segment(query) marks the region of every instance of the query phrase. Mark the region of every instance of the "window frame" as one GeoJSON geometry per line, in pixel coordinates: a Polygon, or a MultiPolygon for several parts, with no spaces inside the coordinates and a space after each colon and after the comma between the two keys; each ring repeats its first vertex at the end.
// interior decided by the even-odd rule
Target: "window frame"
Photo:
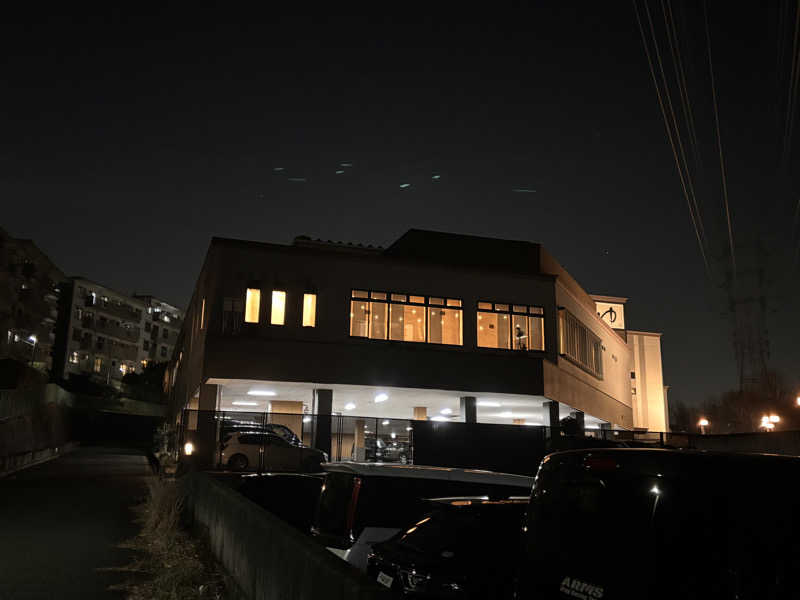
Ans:
{"type": "Polygon", "coordinates": [[[350,338],[397,343],[416,344],[430,344],[443,347],[464,348],[463,324],[464,314],[464,303],[462,299],[449,297],[445,295],[431,295],[416,293],[409,293],[366,288],[352,288],[349,300],[351,309],[348,332],[350,338]],[[391,338],[391,309],[393,305],[417,308],[422,310],[424,325],[424,340],[400,340],[391,338]],[[430,322],[429,315],[431,309],[460,311],[459,319],[461,327],[460,338],[461,344],[450,344],[430,340],[430,322]],[[353,314],[352,303],[360,301],[369,305],[374,302],[385,304],[386,308],[386,317],[384,325],[386,337],[378,338],[371,336],[372,316],[371,307],[367,307],[368,323],[366,335],[352,335],[353,314]],[[441,304],[431,304],[431,298],[443,301],[441,304]],[[355,294],[367,294],[365,296],[355,294]],[[373,297],[374,293],[379,297],[373,297]],[[403,296],[404,300],[398,299],[403,296]],[[423,301],[418,301],[419,297],[423,301]]]}
{"type": "Polygon", "coordinates": [[[480,300],[476,302],[475,308],[476,320],[476,347],[481,349],[517,352],[529,352],[544,353],[547,349],[547,340],[544,334],[545,328],[545,310],[543,306],[532,304],[516,304],[512,302],[504,302],[480,300]],[[482,313],[494,314],[507,316],[509,322],[508,326],[509,344],[508,348],[479,345],[478,327],[477,323],[482,313]],[[526,316],[526,338],[528,342],[527,347],[523,350],[514,347],[514,316],[526,316]],[[540,319],[543,336],[542,348],[530,348],[530,341],[532,337],[531,330],[531,319],[540,319]],[[486,304],[491,305],[491,309],[480,307],[486,304]],[[497,308],[498,306],[507,308],[497,308]],[[533,312],[535,310],[540,312],[533,312]]]}

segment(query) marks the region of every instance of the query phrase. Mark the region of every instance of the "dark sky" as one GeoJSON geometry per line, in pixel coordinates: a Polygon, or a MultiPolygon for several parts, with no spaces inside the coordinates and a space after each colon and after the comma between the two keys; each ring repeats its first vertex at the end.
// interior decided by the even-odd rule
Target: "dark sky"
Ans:
{"type": "MultiPolygon", "coordinates": [[[[631,2],[537,2],[523,10],[432,13],[403,4],[404,13],[378,16],[256,13],[220,6],[201,14],[196,7],[151,13],[55,14],[44,11],[6,15],[0,29],[4,89],[0,98],[0,196],[3,226],[13,235],[33,238],[68,274],[80,274],[121,290],[153,293],[183,306],[187,302],[211,235],[289,243],[295,235],[387,245],[411,226],[542,242],[590,292],[630,297],[627,319],[630,328],[663,332],[665,378],[673,401],[699,402],[737,384],[723,280],[729,262],[701,4],[673,2],[703,162],[695,171],[713,275],[707,278],[665,131],[631,2]]],[[[777,168],[788,90],[788,49],[795,15],[782,14],[788,4],[710,2],[709,8],[719,108],[736,244],[762,236],[769,248],[768,301],[773,365],[798,384],[798,271],[789,272],[793,208],[800,190],[792,166],[777,168]]],[[[649,4],[665,58],[667,53],[660,3],[649,4]]],[[[741,248],[738,262],[747,265],[748,248],[741,248]]]]}

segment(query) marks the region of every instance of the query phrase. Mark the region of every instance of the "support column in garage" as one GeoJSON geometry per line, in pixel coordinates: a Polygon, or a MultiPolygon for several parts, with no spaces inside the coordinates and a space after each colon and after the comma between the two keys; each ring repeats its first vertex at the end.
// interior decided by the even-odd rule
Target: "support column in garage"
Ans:
{"type": "Polygon", "coordinates": [[[219,445],[216,414],[218,394],[218,386],[214,384],[201,384],[199,392],[195,449],[195,464],[202,468],[211,468],[219,463],[219,445]]]}
{"type": "Polygon", "coordinates": [[[460,397],[460,413],[465,423],[477,423],[477,418],[476,397],[471,396],[460,397]]]}
{"type": "Polygon", "coordinates": [[[330,389],[314,389],[314,413],[317,414],[313,437],[313,447],[325,452],[331,457],[331,435],[333,391],[330,389]]]}
{"type": "Polygon", "coordinates": [[[559,438],[560,432],[559,403],[556,401],[548,401],[542,404],[548,417],[547,424],[549,427],[549,433],[551,438],[559,438]]]}
{"type": "Polygon", "coordinates": [[[570,417],[574,418],[576,422],[577,426],[577,434],[581,436],[584,435],[585,427],[585,419],[583,411],[574,411],[570,413],[570,417]]]}

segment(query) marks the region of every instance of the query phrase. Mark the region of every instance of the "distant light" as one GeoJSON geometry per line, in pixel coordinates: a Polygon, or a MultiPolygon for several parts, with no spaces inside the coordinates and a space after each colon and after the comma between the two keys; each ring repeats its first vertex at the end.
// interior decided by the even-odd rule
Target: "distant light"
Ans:
{"type": "Polygon", "coordinates": [[[353,164],[348,162],[347,162],[340,163],[340,166],[343,167],[352,167],[353,165],[353,164]]]}
{"type": "Polygon", "coordinates": [[[378,393],[374,398],[374,402],[376,403],[380,403],[385,401],[388,400],[388,394],[384,393],[378,393]]]}
{"type": "Polygon", "coordinates": [[[698,425],[701,427],[706,427],[710,424],[709,423],[708,419],[704,418],[702,418],[698,421],[698,425]]]}
{"type": "Polygon", "coordinates": [[[354,403],[350,402],[346,404],[344,408],[349,411],[355,409],[356,407],[356,405],[354,403]]]}
{"type": "Polygon", "coordinates": [[[393,432],[392,431],[390,435],[392,439],[395,439],[396,438],[396,434],[397,433],[393,432]]]}
{"type": "Polygon", "coordinates": [[[274,167],[273,170],[275,172],[279,172],[284,171],[284,168],[282,167],[274,167]]]}
{"type": "Polygon", "coordinates": [[[409,426],[405,428],[407,432],[408,431],[411,431],[413,428],[409,426]]]}
{"type": "Polygon", "coordinates": [[[191,456],[194,451],[194,446],[191,442],[187,442],[184,446],[184,451],[185,455],[189,456],[190,454],[191,456]]]}
{"type": "Polygon", "coordinates": [[[450,420],[446,417],[444,416],[436,416],[431,418],[432,421],[448,421],[450,420]]]}
{"type": "Polygon", "coordinates": [[[796,401],[797,405],[800,406],[800,396],[797,396],[796,401]]]}
{"type": "Polygon", "coordinates": [[[288,181],[293,182],[305,182],[308,180],[305,178],[299,178],[296,177],[292,178],[288,178],[288,181]]]}
{"type": "Polygon", "coordinates": [[[774,415],[774,414],[769,416],[769,421],[772,423],[776,423],[780,422],[780,418],[778,415],[774,415]]]}
{"type": "Polygon", "coordinates": [[[440,180],[441,178],[441,176],[437,174],[432,176],[432,180],[440,180]]]}
{"type": "Polygon", "coordinates": [[[445,408],[441,410],[440,413],[444,415],[449,415],[453,413],[453,410],[450,408],[445,408]]]}
{"type": "Polygon", "coordinates": [[[511,190],[511,191],[515,193],[536,193],[536,190],[523,188],[515,188],[511,190]]]}
{"type": "Polygon", "coordinates": [[[337,174],[342,174],[346,171],[342,170],[336,170],[335,173],[335,174],[339,175],[337,174]]]}
{"type": "Polygon", "coordinates": [[[489,407],[499,407],[502,405],[500,402],[492,401],[478,401],[477,404],[478,406],[489,407]]]}
{"type": "Polygon", "coordinates": [[[407,183],[400,184],[399,188],[403,189],[407,188],[411,186],[412,185],[408,183],[407,183]]]}
{"type": "Polygon", "coordinates": [[[269,390],[251,390],[247,392],[247,394],[253,396],[275,396],[276,392],[269,390]]]}
{"type": "Polygon", "coordinates": [[[233,405],[242,406],[256,406],[260,403],[253,401],[242,401],[238,400],[232,402],[233,405]]]}
{"type": "Polygon", "coordinates": [[[387,419],[382,421],[382,425],[384,425],[385,426],[390,424],[390,421],[387,419]]]}
{"type": "Polygon", "coordinates": [[[312,421],[312,417],[310,416],[306,416],[303,418],[303,422],[306,423],[308,423],[312,421]]]}
{"type": "Polygon", "coordinates": [[[657,485],[655,485],[651,488],[650,492],[654,494],[658,495],[661,493],[660,490],[657,485]]]}

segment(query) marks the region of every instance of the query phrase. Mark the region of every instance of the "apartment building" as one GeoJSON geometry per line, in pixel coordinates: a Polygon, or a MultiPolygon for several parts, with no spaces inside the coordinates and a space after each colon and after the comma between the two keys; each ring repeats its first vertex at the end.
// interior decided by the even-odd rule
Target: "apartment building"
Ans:
{"type": "Polygon", "coordinates": [[[139,371],[151,361],[162,362],[168,360],[176,338],[175,327],[162,327],[173,321],[179,326],[183,316],[180,310],[149,296],[129,296],[84,278],[71,277],[62,287],[56,348],[54,355],[54,374],[59,379],[68,379],[74,375],[83,375],[101,383],[118,387],[125,374],[139,371]]]}

